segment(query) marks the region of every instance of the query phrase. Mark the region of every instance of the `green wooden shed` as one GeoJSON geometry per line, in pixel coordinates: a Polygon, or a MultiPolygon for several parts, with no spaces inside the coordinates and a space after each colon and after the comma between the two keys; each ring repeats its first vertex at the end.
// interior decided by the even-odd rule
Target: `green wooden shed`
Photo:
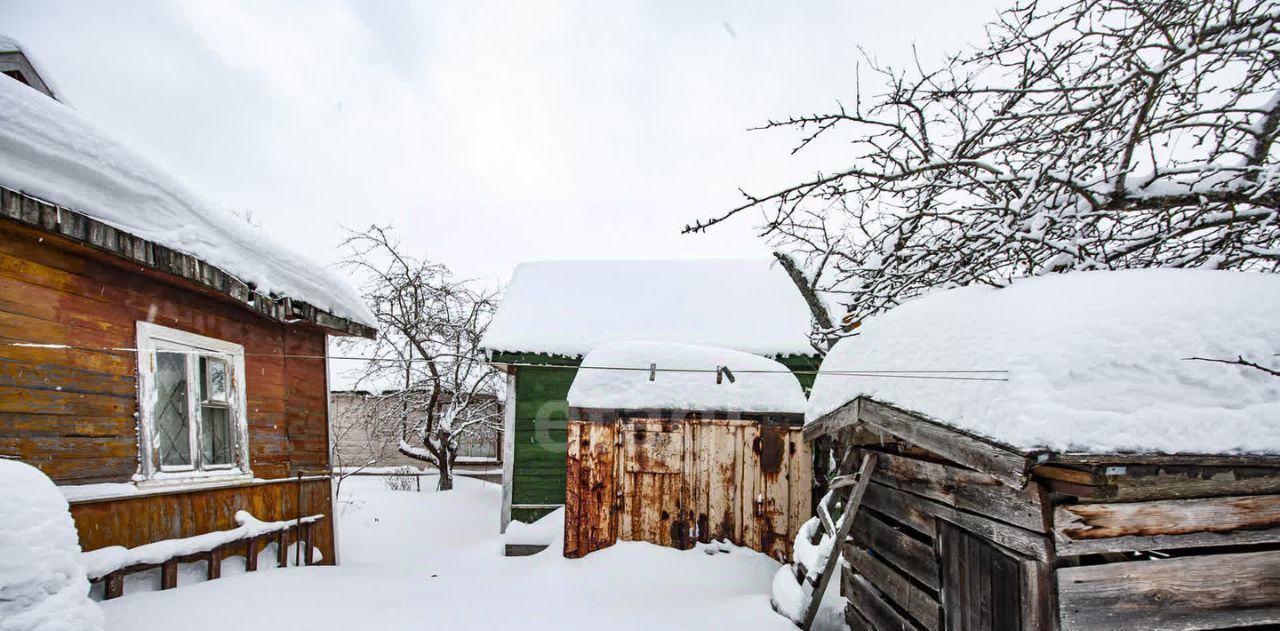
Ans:
{"type": "Polygon", "coordinates": [[[807,390],[820,361],[809,342],[810,318],[807,306],[786,272],[767,259],[741,260],[603,260],[535,262],[518,265],[482,345],[490,360],[507,374],[507,399],[504,437],[502,531],[511,520],[531,522],[563,506],[565,498],[568,392],[583,356],[599,344],[627,339],[712,345],[774,358],[795,372],[807,390]]]}

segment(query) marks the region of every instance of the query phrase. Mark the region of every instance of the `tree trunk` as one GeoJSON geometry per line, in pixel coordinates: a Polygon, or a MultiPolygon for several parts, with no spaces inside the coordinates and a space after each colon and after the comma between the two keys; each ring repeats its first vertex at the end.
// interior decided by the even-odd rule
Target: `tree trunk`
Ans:
{"type": "Polygon", "coordinates": [[[437,491],[448,491],[453,489],[453,473],[449,449],[445,448],[441,457],[438,459],[439,477],[437,491]]]}

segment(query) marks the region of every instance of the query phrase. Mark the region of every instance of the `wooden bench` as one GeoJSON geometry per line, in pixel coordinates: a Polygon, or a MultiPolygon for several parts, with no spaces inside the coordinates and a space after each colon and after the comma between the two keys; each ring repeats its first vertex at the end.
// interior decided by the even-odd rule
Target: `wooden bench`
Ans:
{"type": "Polygon", "coordinates": [[[313,525],[325,517],[321,514],[288,521],[262,522],[242,510],[235,516],[240,527],[179,539],[165,540],[127,549],[117,546],[83,553],[89,581],[104,583],[103,599],[114,599],[123,595],[125,576],[157,568],[161,570],[160,588],[164,590],[177,587],[178,564],[205,561],[207,568],[207,579],[212,580],[221,577],[221,564],[224,558],[242,553],[246,560],[246,571],[257,571],[258,555],[265,545],[274,542],[276,546],[276,565],[282,568],[288,566],[288,540],[291,532],[293,543],[301,543],[300,559],[295,559],[295,565],[311,565],[313,561],[313,525]]]}

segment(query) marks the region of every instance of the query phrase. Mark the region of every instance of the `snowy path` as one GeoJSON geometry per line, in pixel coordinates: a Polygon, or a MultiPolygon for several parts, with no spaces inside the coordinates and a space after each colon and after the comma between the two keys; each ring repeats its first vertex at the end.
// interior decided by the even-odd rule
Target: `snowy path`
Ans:
{"type": "Polygon", "coordinates": [[[624,543],[579,560],[567,560],[552,552],[525,558],[502,558],[495,526],[501,487],[463,478],[452,493],[386,491],[380,479],[350,479],[343,484],[344,513],[338,522],[343,566],[298,568],[232,576],[161,592],[135,593],[103,604],[110,631],[215,631],[366,630],[370,631],[500,629],[723,629],[791,631],[796,628],[770,610],[767,594],[777,563],[762,555],[740,549],[712,556],[699,551],[680,551],[639,543],[624,543]]]}

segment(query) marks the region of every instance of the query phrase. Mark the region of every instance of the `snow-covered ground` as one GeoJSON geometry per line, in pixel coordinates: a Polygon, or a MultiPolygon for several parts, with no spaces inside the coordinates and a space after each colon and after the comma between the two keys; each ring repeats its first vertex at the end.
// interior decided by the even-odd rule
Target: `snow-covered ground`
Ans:
{"type": "Polygon", "coordinates": [[[764,555],[740,548],[708,555],[703,549],[680,551],[642,543],[623,543],[575,561],[562,558],[556,548],[535,556],[512,558],[500,556],[502,541],[497,531],[500,486],[460,477],[453,492],[388,491],[379,478],[351,478],[343,483],[339,522],[341,566],[297,568],[232,576],[161,592],[129,593],[123,598],[103,603],[110,631],[222,631],[231,628],[247,631],[332,630],[390,631],[440,629],[690,629],[793,630],[794,626],[769,608],[769,589],[778,564],[764,555]]]}

